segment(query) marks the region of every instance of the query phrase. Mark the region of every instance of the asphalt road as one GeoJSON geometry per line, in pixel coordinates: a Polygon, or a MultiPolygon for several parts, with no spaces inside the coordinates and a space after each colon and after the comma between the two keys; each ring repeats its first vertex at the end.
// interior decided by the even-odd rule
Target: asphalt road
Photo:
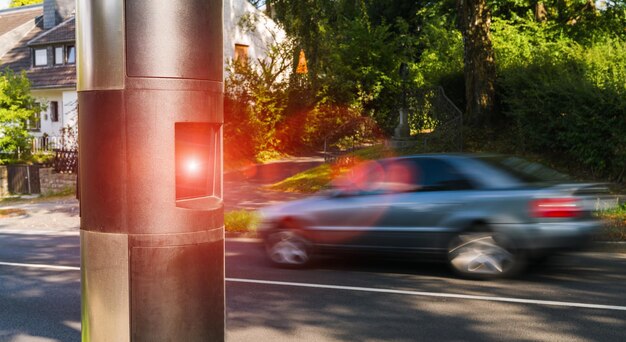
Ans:
{"type": "MultiPolygon", "coordinates": [[[[478,282],[456,279],[443,265],[404,260],[386,261],[363,257],[322,259],[309,270],[286,270],[269,267],[259,247],[253,240],[238,239],[226,241],[227,311],[227,341],[538,341],[626,341],[626,254],[589,253],[556,258],[546,266],[534,268],[516,279],[478,282]]],[[[8,229],[0,222],[0,341],[80,341],[80,296],[79,245],[77,234],[49,231],[32,234],[19,233],[8,229]],[[49,265],[38,269],[29,265],[49,265]]]]}

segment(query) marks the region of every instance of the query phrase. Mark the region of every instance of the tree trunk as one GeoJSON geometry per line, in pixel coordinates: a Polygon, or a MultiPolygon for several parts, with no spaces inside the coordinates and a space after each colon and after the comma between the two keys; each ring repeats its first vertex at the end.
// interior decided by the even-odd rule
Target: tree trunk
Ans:
{"type": "Polygon", "coordinates": [[[537,1],[535,5],[535,10],[534,12],[535,16],[535,20],[538,22],[545,22],[547,19],[547,13],[544,2],[542,1],[537,1]]]}
{"type": "Polygon", "coordinates": [[[492,120],[494,114],[495,92],[494,86],[496,74],[494,55],[490,32],[491,20],[491,13],[485,0],[459,0],[458,5],[460,24],[464,42],[464,69],[466,101],[466,116],[470,122],[479,123],[492,120]]]}

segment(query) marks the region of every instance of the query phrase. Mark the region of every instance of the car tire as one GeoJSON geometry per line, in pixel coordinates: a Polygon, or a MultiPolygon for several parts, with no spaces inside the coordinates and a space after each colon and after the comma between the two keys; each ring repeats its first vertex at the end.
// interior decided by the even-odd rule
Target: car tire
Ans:
{"type": "Polygon", "coordinates": [[[272,264],[279,267],[288,268],[302,268],[309,265],[311,261],[311,245],[309,241],[293,230],[277,230],[268,234],[265,240],[265,248],[267,257],[272,264]]]}
{"type": "Polygon", "coordinates": [[[525,259],[522,253],[514,248],[514,244],[507,238],[504,235],[486,230],[482,227],[483,229],[464,232],[454,237],[450,242],[448,249],[448,262],[453,271],[464,278],[477,279],[490,279],[510,277],[516,274],[522,269],[525,259]]]}

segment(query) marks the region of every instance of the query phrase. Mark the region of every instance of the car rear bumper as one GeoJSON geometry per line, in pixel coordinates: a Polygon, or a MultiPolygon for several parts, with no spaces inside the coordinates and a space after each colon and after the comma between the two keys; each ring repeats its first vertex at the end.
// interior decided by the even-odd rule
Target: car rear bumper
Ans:
{"type": "Polygon", "coordinates": [[[513,230],[516,237],[516,243],[518,248],[532,251],[555,250],[573,250],[582,249],[589,245],[593,242],[595,236],[599,231],[601,227],[600,221],[594,220],[585,220],[587,221],[567,222],[537,223],[526,225],[516,225],[508,228],[513,230]]]}

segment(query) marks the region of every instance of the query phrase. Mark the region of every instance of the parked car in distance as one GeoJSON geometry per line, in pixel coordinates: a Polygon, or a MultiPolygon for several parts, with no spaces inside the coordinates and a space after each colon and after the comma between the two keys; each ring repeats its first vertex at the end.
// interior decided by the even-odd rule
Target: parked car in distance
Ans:
{"type": "Polygon", "coordinates": [[[607,188],[601,184],[577,183],[549,168],[517,157],[497,155],[437,154],[400,157],[367,162],[357,166],[341,179],[334,181],[331,189],[308,198],[262,209],[259,229],[269,261],[279,266],[300,267],[307,265],[315,254],[343,251],[358,251],[392,253],[408,253],[417,257],[421,254],[444,256],[452,269],[462,276],[474,278],[488,278],[509,276],[519,270],[528,258],[548,255],[558,250],[579,248],[589,241],[601,225],[593,214],[595,200],[608,192],[607,188]]]}

